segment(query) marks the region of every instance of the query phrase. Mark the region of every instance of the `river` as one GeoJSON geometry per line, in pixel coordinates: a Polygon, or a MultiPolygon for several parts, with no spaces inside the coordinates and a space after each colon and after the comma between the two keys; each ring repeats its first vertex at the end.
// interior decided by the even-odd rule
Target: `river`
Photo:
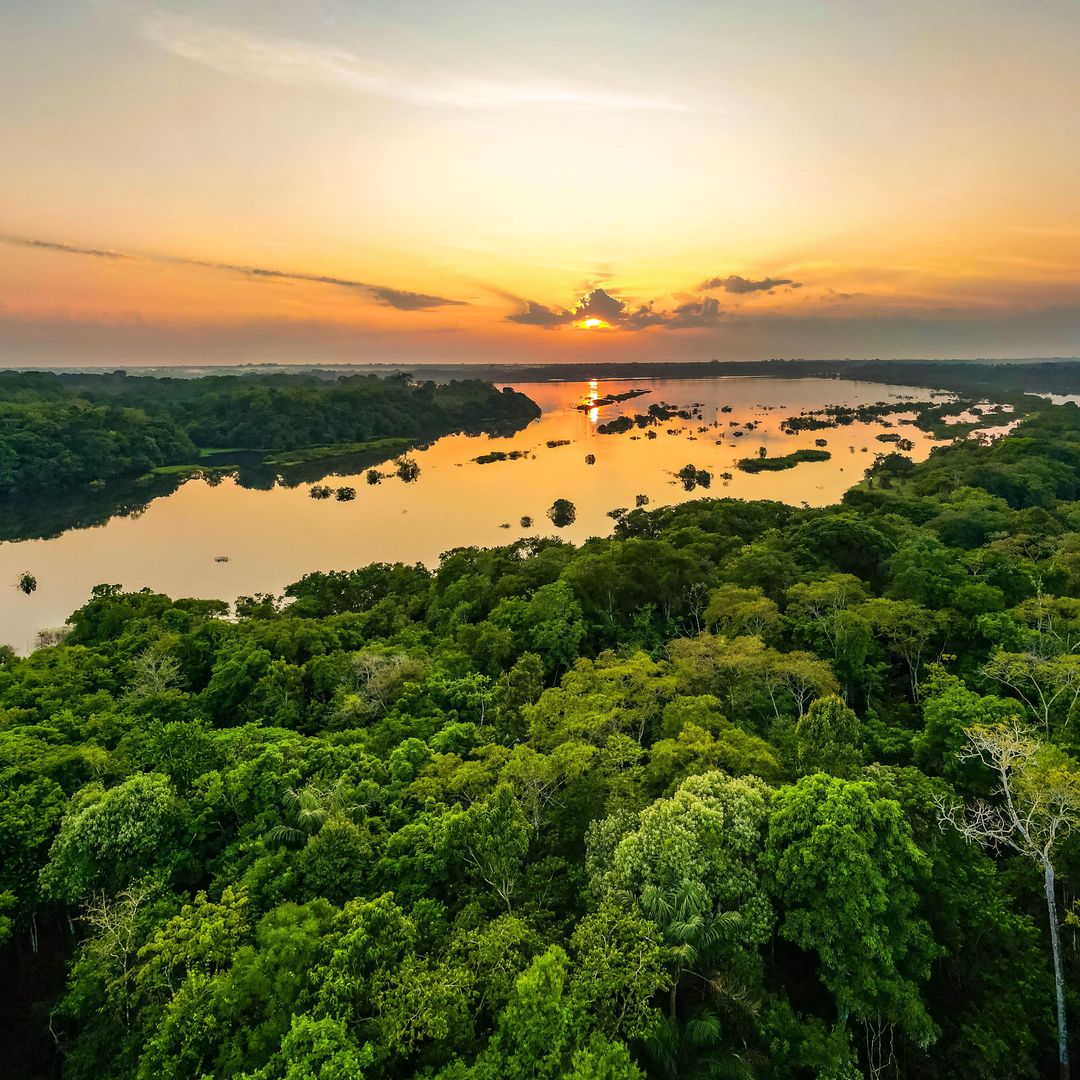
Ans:
{"type": "Polygon", "coordinates": [[[635,506],[636,495],[646,496],[651,507],[707,496],[770,499],[817,506],[835,502],[881,451],[892,448],[875,437],[890,430],[915,444],[909,456],[922,461],[936,441],[914,427],[897,424],[902,414],[877,422],[788,435],[779,430],[784,417],[834,404],[852,405],[931,398],[929,389],[837,380],[734,377],[702,380],[643,380],[632,382],[514,384],[543,408],[543,417],[511,437],[450,435],[410,455],[420,468],[419,478],[409,484],[392,475],[371,486],[363,474],[327,478],[326,485],[355,487],[354,501],[312,500],[308,484],[264,490],[243,487],[230,477],[213,484],[194,478],[131,516],[116,516],[95,527],[72,528],[53,538],[0,543],[0,601],[0,640],[22,651],[32,647],[38,630],[60,626],[97,583],[118,583],[129,589],[147,587],[173,595],[232,599],[257,592],[277,592],[310,570],[354,568],[376,560],[437,563],[440,553],[458,546],[504,544],[524,536],[553,535],[575,542],[612,532],[610,509],[635,506]],[[699,403],[700,418],[666,420],[653,428],[612,435],[598,434],[598,425],[662,401],[683,407],[699,403]],[[770,457],[813,446],[824,437],[832,460],[803,463],[788,471],[747,474],[734,468],[735,459],[756,455],[762,446],[770,457]],[[573,526],[555,530],[545,513],[557,498],[571,499],[578,513],[573,526]],[[712,473],[710,488],[688,491],[673,474],[688,464],[712,473]],[[593,399],[635,388],[649,391],[631,400],[582,410],[593,399]],[[520,459],[478,465],[472,459],[494,451],[525,451],[520,459]],[[23,570],[36,576],[39,588],[28,597],[13,587],[23,570]],[[520,525],[526,515],[535,521],[530,529],[520,525]]]}

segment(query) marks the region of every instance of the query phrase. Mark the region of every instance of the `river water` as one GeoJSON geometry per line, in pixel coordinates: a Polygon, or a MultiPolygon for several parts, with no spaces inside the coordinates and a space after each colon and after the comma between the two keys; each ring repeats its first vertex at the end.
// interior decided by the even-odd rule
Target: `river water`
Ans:
{"type": "Polygon", "coordinates": [[[232,599],[257,592],[277,592],[310,570],[349,569],[374,561],[437,562],[440,554],[456,546],[504,544],[527,535],[554,535],[576,542],[612,531],[611,509],[634,506],[636,495],[647,496],[651,507],[707,496],[772,499],[817,506],[835,502],[882,450],[892,449],[874,438],[889,429],[914,443],[910,456],[922,461],[936,442],[892,415],[883,423],[858,424],[786,436],[779,427],[785,417],[831,405],[930,399],[926,389],[824,379],[735,378],[700,380],[645,380],[630,382],[514,384],[544,408],[542,417],[511,437],[450,435],[409,455],[420,467],[419,478],[408,484],[392,474],[373,487],[363,474],[326,478],[326,485],[355,487],[354,501],[312,500],[308,484],[264,490],[245,488],[229,477],[215,484],[194,478],[131,516],[117,516],[95,527],[72,528],[53,538],[0,543],[0,641],[23,651],[31,648],[38,630],[60,626],[97,583],[118,583],[129,589],[147,587],[173,595],[232,599]],[[698,403],[699,418],[661,422],[650,439],[643,430],[611,435],[598,434],[598,425],[662,401],[682,407],[698,403]],[[803,463],[788,471],[747,474],[734,468],[735,459],[756,456],[762,446],[771,457],[814,446],[817,438],[826,438],[831,461],[803,463]],[[545,513],[558,497],[572,500],[578,513],[574,525],[555,530],[545,513]],[[686,491],[673,474],[688,464],[712,473],[711,488],[686,491]],[[649,391],[634,400],[579,410],[595,398],[633,388],[649,391]],[[494,451],[526,451],[523,458],[478,465],[473,458],[494,451]],[[39,589],[27,597],[12,586],[23,570],[35,574],[39,589]],[[520,526],[523,515],[535,519],[531,529],[520,526]],[[547,442],[570,441],[550,449],[547,442]]]}

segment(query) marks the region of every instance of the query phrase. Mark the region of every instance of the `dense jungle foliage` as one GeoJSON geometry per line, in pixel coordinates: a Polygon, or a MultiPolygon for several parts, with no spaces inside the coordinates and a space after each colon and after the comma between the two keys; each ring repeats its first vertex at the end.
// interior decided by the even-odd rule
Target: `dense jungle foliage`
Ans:
{"type": "Polygon", "coordinates": [[[527,397],[510,389],[500,391],[489,383],[467,379],[442,384],[412,381],[408,376],[351,375],[330,379],[309,375],[224,375],[195,379],[126,376],[123,372],[87,375],[0,371],[0,501],[139,476],[160,467],[198,462],[200,448],[282,450],[342,443],[357,443],[394,436],[419,438],[498,423],[520,426],[539,416],[539,410],[527,397]]]}
{"type": "Polygon", "coordinates": [[[436,571],[398,564],[308,575],[284,592],[224,603],[100,587],[71,620],[67,640],[0,664],[0,997],[0,1072],[17,1077],[291,1080],[553,1078],[1009,1078],[1058,1074],[1053,942],[1059,942],[1066,1013],[1077,1012],[1080,864],[1080,734],[1080,410],[1067,405],[1039,415],[993,446],[966,442],[936,450],[924,465],[885,455],[841,505],[818,510],[717,498],[624,515],[613,536],[575,547],[549,538],[447,553],[436,571]]]}

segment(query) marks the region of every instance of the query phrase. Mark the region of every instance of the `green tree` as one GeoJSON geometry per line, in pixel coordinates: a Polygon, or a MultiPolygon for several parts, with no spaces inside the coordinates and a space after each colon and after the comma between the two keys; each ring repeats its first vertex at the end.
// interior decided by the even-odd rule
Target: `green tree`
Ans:
{"type": "Polygon", "coordinates": [[[529,843],[528,823],[509,786],[503,783],[486,802],[476,804],[452,819],[448,834],[449,842],[464,860],[468,873],[490,889],[510,913],[529,843]]]}
{"type": "MultiPolygon", "coordinates": [[[[738,981],[749,982],[759,977],[758,947],[769,938],[773,920],[772,908],[762,886],[759,863],[772,792],[756,777],[734,778],[715,772],[686,779],[671,798],[656,801],[635,819],[621,816],[592,825],[588,835],[590,888],[596,896],[635,904],[645,917],[655,918],[667,910],[672,933],[664,939],[665,947],[678,951],[687,942],[700,959],[682,966],[695,968],[694,980],[708,979],[708,973],[722,970],[738,981]],[[680,928],[700,927],[700,941],[682,941],[680,928]],[[719,931],[733,921],[733,912],[738,918],[737,932],[721,935],[719,931]]],[[[670,992],[677,998],[680,988],[676,980],[670,992]]]]}
{"type": "Polygon", "coordinates": [[[919,701],[919,678],[922,666],[930,654],[933,644],[940,632],[940,620],[935,613],[912,601],[877,598],[865,602],[856,609],[872,628],[875,635],[884,642],[886,649],[903,662],[906,669],[913,702],[919,701]]]}
{"type": "Polygon", "coordinates": [[[548,517],[557,528],[563,528],[573,524],[576,519],[576,508],[570,500],[557,498],[548,511],[548,517]]]}
{"type": "MultiPolygon", "coordinates": [[[[928,861],[913,840],[912,831],[898,803],[878,796],[871,784],[815,774],[778,793],[769,826],[765,858],[771,890],[783,913],[779,934],[818,957],[821,982],[834,996],[839,1012],[860,1022],[881,1050],[879,1023],[897,1028],[919,1046],[929,1044],[937,1033],[921,996],[937,950],[926,921],[920,911],[920,895],[928,870],[928,861]]],[[[882,1066],[876,1054],[867,1062],[870,1068],[882,1066]]]]}
{"type": "Polygon", "coordinates": [[[796,726],[796,735],[799,771],[803,774],[821,772],[844,778],[852,778],[862,761],[860,724],[856,715],[838,696],[830,695],[814,702],[796,726]]]}
{"type": "Polygon", "coordinates": [[[110,790],[98,784],[87,785],[74,799],[63,820],[40,878],[45,893],[57,899],[74,902],[99,890],[114,892],[153,869],[166,868],[180,859],[179,840],[184,811],[169,780],[158,774],[137,774],[110,790]]]}
{"type": "Polygon", "coordinates": [[[652,1000],[669,986],[670,978],[665,971],[665,952],[657,925],[651,920],[626,910],[611,900],[607,900],[578,924],[571,939],[573,957],[572,992],[600,1031],[610,1038],[632,1040],[646,1036],[658,1017],[652,1000]]]}

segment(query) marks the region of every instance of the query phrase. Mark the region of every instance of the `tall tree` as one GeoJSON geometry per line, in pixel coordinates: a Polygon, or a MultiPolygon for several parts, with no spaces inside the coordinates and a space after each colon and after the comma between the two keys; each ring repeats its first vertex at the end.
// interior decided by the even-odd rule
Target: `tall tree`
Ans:
{"type": "Polygon", "coordinates": [[[852,1016],[864,1029],[871,1072],[889,1065],[893,1029],[924,1047],[934,1040],[935,1028],[924,1003],[922,989],[937,951],[929,927],[919,910],[921,890],[929,871],[929,861],[914,841],[911,828],[897,801],[881,797],[872,783],[846,781],[819,773],[805,778],[776,795],[764,859],[773,895],[784,912],[779,933],[801,948],[817,953],[821,981],[834,996],[840,1016],[852,1016]]]}
{"type": "Polygon", "coordinates": [[[939,799],[940,821],[954,825],[967,840],[987,846],[1009,848],[1036,863],[1042,870],[1054,972],[1058,1036],[1059,1077],[1067,1080],[1070,1070],[1063,967],[1056,899],[1054,856],[1063,841],[1080,826],[1080,775],[1074,762],[1057,748],[1042,742],[1017,722],[972,726],[968,731],[968,744],[960,751],[961,760],[977,760],[993,771],[996,779],[995,801],[978,800],[967,807],[939,799]]]}

